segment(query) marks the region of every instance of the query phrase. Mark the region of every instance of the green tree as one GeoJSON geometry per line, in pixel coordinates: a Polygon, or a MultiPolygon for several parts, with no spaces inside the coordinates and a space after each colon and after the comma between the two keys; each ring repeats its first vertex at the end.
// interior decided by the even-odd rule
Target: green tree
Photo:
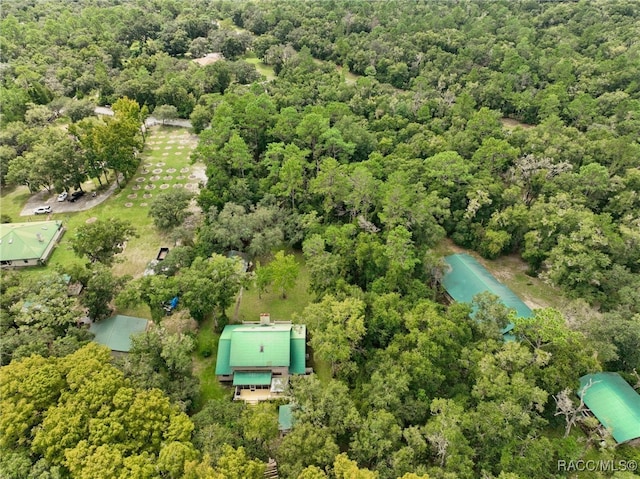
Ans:
{"type": "Polygon", "coordinates": [[[166,120],[173,120],[178,118],[178,111],[176,107],[172,105],[159,105],[154,109],[153,114],[155,118],[161,121],[164,126],[166,120]]]}
{"type": "Polygon", "coordinates": [[[546,391],[553,393],[575,386],[578,377],[601,368],[596,358],[596,352],[584,335],[567,327],[565,317],[557,310],[548,308],[535,310],[533,318],[514,318],[515,326],[514,330],[523,343],[528,345],[533,352],[536,363],[540,366],[537,374],[539,382],[546,391]]]}
{"type": "Polygon", "coordinates": [[[266,266],[269,283],[274,285],[274,287],[280,291],[282,299],[286,299],[286,291],[294,286],[299,273],[299,266],[294,255],[287,255],[282,251],[278,251],[272,261],[266,266]]]}
{"type": "Polygon", "coordinates": [[[244,448],[234,449],[227,445],[223,446],[223,454],[219,459],[214,470],[220,474],[222,478],[229,479],[263,479],[266,465],[259,461],[253,460],[248,458],[244,448]]]}
{"type": "Polygon", "coordinates": [[[385,282],[389,291],[403,290],[406,286],[407,280],[411,278],[415,266],[419,263],[411,237],[411,233],[405,228],[401,226],[398,226],[389,232],[386,243],[384,253],[387,260],[388,266],[385,282]]]}
{"type": "Polygon", "coordinates": [[[167,230],[181,225],[191,213],[188,208],[190,202],[193,196],[191,192],[180,189],[173,189],[172,191],[168,191],[157,196],[153,200],[150,205],[148,214],[152,217],[156,227],[160,229],[167,230]]]}
{"type": "Polygon", "coordinates": [[[213,462],[223,455],[225,446],[237,448],[245,444],[242,424],[244,412],[247,407],[243,402],[231,401],[225,398],[207,401],[201,410],[192,416],[195,428],[193,440],[194,444],[203,454],[211,457],[213,462]]]}
{"type": "Polygon", "coordinates": [[[129,279],[128,277],[115,277],[111,270],[99,263],[95,263],[92,267],[91,275],[79,299],[81,304],[87,308],[89,317],[96,321],[107,318],[111,313],[110,303],[129,279]]]}
{"type": "Polygon", "coordinates": [[[430,408],[432,417],[424,427],[424,435],[432,446],[440,468],[444,469],[460,477],[473,477],[473,459],[472,461],[473,451],[469,446],[463,432],[464,414],[464,408],[453,400],[437,398],[432,402],[430,408]]]}
{"type": "Polygon", "coordinates": [[[71,240],[71,246],[75,254],[81,257],[86,256],[92,263],[99,262],[107,266],[112,265],[116,259],[114,256],[124,250],[124,246],[127,241],[138,236],[133,226],[127,221],[116,218],[107,219],[99,219],[92,223],[79,226],[74,236],[71,240]]]}
{"type": "Polygon", "coordinates": [[[160,389],[176,404],[180,406],[182,410],[189,410],[197,393],[197,379],[193,377],[193,368],[191,356],[195,348],[195,342],[190,335],[183,333],[171,333],[165,328],[163,322],[163,326],[152,326],[148,331],[132,337],[132,346],[130,352],[119,364],[126,377],[130,379],[136,387],[147,389],[154,388],[160,389]]]}
{"type": "Polygon", "coordinates": [[[278,209],[272,206],[260,205],[253,207],[248,212],[245,207],[232,203],[226,203],[220,212],[214,209],[209,212],[206,223],[200,229],[198,242],[201,253],[211,254],[212,252],[225,253],[230,250],[237,250],[248,254],[250,259],[268,254],[281,243],[284,237],[281,215],[278,209]]]}
{"type": "Polygon", "coordinates": [[[351,373],[355,368],[353,357],[366,331],[364,320],[364,302],[358,299],[350,297],[341,301],[331,296],[325,296],[321,302],[308,305],[302,314],[310,328],[312,335],[310,343],[315,353],[318,358],[331,364],[332,372],[334,376],[339,373],[345,375],[351,373]]]}
{"type": "Polygon", "coordinates": [[[206,259],[199,257],[195,259],[189,268],[183,268],[177,280],[182,292],[181,298],[184,305],[190,312],[193,318],[200,322],[215,312],[215,323],[221,327],[225,324],[221,321],[226,319],[226,310],[232,303],[236,295],[242,286],[246,285],[247,277],[241,261],[237,258],[229,258],[214,253],[210,258],[206,259]]]}
{"type": "Polygon", "coordinates": [[[65,115],[68,116],[72,123],[75,123],[87,117],[93,116],[96,105],[89,99],[84,99],[82,100],[72,100],[68,101],[65,107],[64,112],[65,115]]]}
{"type": "Polygon", "coordinates": [[[317,113],[309,113],[304,116],[296,127],[296,134],[303,146],[309,148],[312,159],[316,165],[316,175],[320,169],[321,148],[321,140],[322,136],[329,128],[329,119],[317,113]]]}
{"type": "Polygon", "coordinates": [[[308,423],[317,428],[325,427],[335,436],[339,438],[346,438],[359,427],[360,417],[346,384],[336,379],[331,379],[325,383],[321,382],[316,375],[292,377],[290,381],[290,388],[294,401],[294,415],[296,424],[308,423]]]}
{"type": "Polygon", "coordinates": [[[122,291],[118,295],[116,299],[116,303],[119,308],[125,308],[134,307],[143,302],[149,307],[151,314],[151,318],[156,322],[160,322],[166,313],[163,308],[164,304],[180,293],[179,285],[176,278],[163,275],[147,275],[130,281],[122,291]]]}
{"type": "Polygon", "coordinates": [[[66,357],[44,360],[38,356],[3,367],[0,371],[0,385],[3,414],[1,421],[9,420],[13,422],[2,426],[2,441],[11,448],[22,447],[37,457],[44,457],[50,471],[62,465],[74,477],[148,477],[157,470],[169,477],[184,469],[184,462],[195,457],[195,451],[190,441],[193,425],[187,416],[170,403],[169,399],[156,389],[142,390],[134,388],[111,363],[111,355],[107,348],[92,343],[66,357]],[[14,433],[22,434],[20,440],[14,433]],[[20,411],[21,418],[14,416],[20,411]]]}
{"type": "Polygon", "coordinates": [[[278,463],[278,470],[285,479],[296,479],[307,466],[314,466],[324,468],[333,464],[335,456],[339,453],[339,449],[329,431],[325,428],[317,428],[307,422],[293,429],[291,433],[285,436],[277,452],[276,458],[278,463]]]}
{"type": "Polygon", "coordinates": [[[382,410],[378,410],[369,412],[361,427],[354,437],[350,445],[350,448],[353,455],[360,463],[370,467],[376,465],[380,462],[385,461],[393,451],[399,447],[402,435],[402,431],[395,418],[390,412],[382,410]]]}
{"type": "Polygon", "coordinates": [[[349,460],[347,454],[342,453],[335,457],[334,466],[334,474],[337,479],[378,479],[378,473],[367,469],[360,469],[355,461],[349,460]]]}
{"type": "Polygon", "coordinates": [[[276,408],[270,402],[264,402],[253,407],[245,409],[241,422],[245,439],[255,445],[257,455],[266,459],[266,456],[272,454],[270,444],[278,435],[278,421],[276,408]]]}
{"type": "Polygon", "coordinates": [[[294,144],[290,147],[285,148],[285,158],[278,172],[278,182],[270,190],[277,196],[291,201],[291,209],[295,211],[296,205],[296,199],[300,198],[304,185],[304,159],[301,157],[303,152],[298,150],[298,156],[290,156],[286,154],[288,149],[298,149],[294,144]]]}

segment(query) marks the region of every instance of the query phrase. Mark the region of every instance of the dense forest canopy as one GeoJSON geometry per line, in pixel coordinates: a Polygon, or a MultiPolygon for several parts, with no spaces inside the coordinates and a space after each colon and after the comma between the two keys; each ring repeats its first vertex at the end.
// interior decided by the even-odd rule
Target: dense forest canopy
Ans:
{"type": "MultiPolygon", "coordinates": [[[[633,386],[640,378],[640,4],[630,0],[563,2],[511,1],[370,2],[362,1],[142,1],[82,0],[71,2],[17,0],[3,4],[0,27],[0,177],[2,185],[57,192],[80,186],[85,180],[127,182],[138,169],[147,131],[139,128],[148,116],[189,119],[199,142],[192,159],[206,165],[207,182],[195,200],[202,213],[194,228],[183,228],[191,195],[176,193],[153,204],[150,214],[159,233],[173,235],[181,241],[153,276],[116,277],[110,269],[122,243],[136,235],[134,224],[105,218],[73,231],[72,249],[89,264],[68,269],[88,290],[80,299],[67,297],[60,271],[34,278],[7,274],[2,283],[0,475],[31,478],[99,477],[262,478],[267,460],[274,457],[284,478],[520,478],[571,477],[557,467],[558,460],[639,460],[638,449],[603,438],[574,393],[581,375],[601,370],[620,372],[633,386]],[[313,301],[293,319],[308,324],[314,360],[326,368],[325,376],[292,379],[295,426],[289,435],[279,437],[272,403],[249,407],[222,399],[200,404],[192,365],[193,331],[213,318],[219,332],[229,319],[226,313],[241,288],[276,289],[284,299],[298,276],[297,262],[282,249],[302,251],[313,301]],[[444,268],[438,247],[445,238],[488,259],[515,254],[527,263],[529,275],[543,278],[573,300],[565,309],[539,308],[531,319],[518,320],[490,294],[477,297],[473,305],[443,304],[439,284],[444,268]],[[135,341],[129,357],[112,360],[75,327],[77,312],[86,307],[95,319],[109,315],[114,299],[118,307],[148,306],[156,326],[135,341]],[[258,266],[249,274],[224,254],[236,249],[258,266]],[[165,319],[162,301],[181,295],[180,316],[165,319]],[[512,320],[519,341],[503,343],[499,329],[512,320]],[[96,105],[113,107],[114,117],[94,117],[96,105]],[[204,65],[193,61],[218,52],[222,58],[204,65]]],[[[607,476],[592,470],[590,477],[633,477],[633,470],[607,476]]]]}

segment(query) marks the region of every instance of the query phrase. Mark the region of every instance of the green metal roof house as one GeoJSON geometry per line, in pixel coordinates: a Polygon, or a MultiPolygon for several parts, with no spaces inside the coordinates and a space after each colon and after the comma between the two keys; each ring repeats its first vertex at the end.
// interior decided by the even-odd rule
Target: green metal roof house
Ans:
{"type": "MultiPolygon", "coordinates": [[[[453,300],[460,302],[471,303],[476,295],[487,291],[499,297],[502,303],[509,308],[514,309],[518,317],[527,318],[533,315],[531,309],[512,291],[506,286],[498,281],[492,274],[470,255],[466,254],[454,254],[443,258],[448,267],[442,281],[443,286],[446,292],[453,300]]],[[[501,331],[506,340],[515,340],[514,336],[508,333],[513,329],[514,324],[509,324],[501,331]]]]}
{"type": "MultiPolygon", "coordinates": [[[[237,396],[242,394],[245,389],[257,394],[257,390],[265,390],[276,395],[284,391],[288,376],[292,374],[306,374],[306,326],[287,322],[271,322],[266,314],[259,323],[250,323],[227,325],[220,336],[215,373],[220,381],[231,382],[236,388],[237,396]]],[[[260,399],[268,399],[271,395],[264,393],[260,399]]]]}
{"type": "Polygon", "coordinates": [[[132,346],[131,336],[146,331],[149,321],[145,319],[121,315],[117,315],[107,319],[92,323],[89,329],[95,336],[94,341],[109,347],[112,351],[123,353],[129,352],[132,346]]]}
{"type": "Polygon", "coordinates": [[[65,231],[61,221],[39,221],[41,222],[13,223],[0,224],[0,264],[2,268],[10,268],[40,265],[46,263],[59,239],[65,231]]]}
{"type": "Polygon", "coordinates": [[[580,388],[577,393],[583,400],[586,405],[594,415],[611,434],[618,444],[640,439],[640,396],[619,374],[610,372],[600,372],[602,373],[589,374],[580,378],[580,388]]]}

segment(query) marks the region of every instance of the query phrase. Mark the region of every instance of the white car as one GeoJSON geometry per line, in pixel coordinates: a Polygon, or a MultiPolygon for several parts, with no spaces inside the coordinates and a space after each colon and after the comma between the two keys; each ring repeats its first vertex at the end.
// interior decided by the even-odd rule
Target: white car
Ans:
{"type": "Polygon", "coordinates": [[[59,202],[63,202],[67,199],[68,193],[65,191],[58,195],[57,200],[59,202]]]}
{"type": "Polygon", "coordinates": [[[51,206],[47,205],[48,206],[42,206],[35,209],[34,209],[33,213],[36,215],[43,214],[51,213],[53,211],[52,210],[51,206]]]}

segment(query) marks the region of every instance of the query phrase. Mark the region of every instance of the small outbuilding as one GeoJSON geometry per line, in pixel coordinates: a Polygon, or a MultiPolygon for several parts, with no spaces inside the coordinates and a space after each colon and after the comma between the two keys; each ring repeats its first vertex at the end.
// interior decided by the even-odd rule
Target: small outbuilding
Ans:
{"type": "Polygon", "coordinates": [[[292,404],[279,405],[279,414],[278,421],[280,434],[283,435],[291,431],[294,422],[293,417],[292,404]]]}
{"type": "Polygon", "coordinates": [[[41,222],[9,223],[0,224],[0,264],[2,268],[11,268],[44,265],[49,258],[60,238],[65,231],[61,221],[39,221],[41,222]]]}
{"type": "Polygon", "coordinates": [[[614,439],[618,444],[630,442],[640,441],[640,396],[618,373],[608,372],[602,372],[586,375],[580,378],[580,387],[577,393],[584,403],[605,428],[609,431],[614,439]]]}
{"type": "Polygon", "coordinates": [[[132,346],[131,336],[140,333],[145,332],[150,322],[146,319],[121,315],[117,315],[106,319],[92,323],[89,329],[95,336],[94,341],[108,347],[114,352],[121,353],[125,353],[129,352],[132,346]]]}
{"type": "MultiPolygon", "coordinates": [[[[443,258],[448,268],[442,280],[442,285],[449,299],[458,302],[471,303],[476,295],[485,292],[489,292],[497,296],[505,306],[515,310],[517,317],[528,318],[533,316],[531,309],[512,291],[505,285],[499,282],[489,271],[470,255],[466,254],[454,254],[443,258]]],[[[510,332],[514,329],[514,324],[509,324],[501,331],[506,341],[516,339],[510,332]]]]}

